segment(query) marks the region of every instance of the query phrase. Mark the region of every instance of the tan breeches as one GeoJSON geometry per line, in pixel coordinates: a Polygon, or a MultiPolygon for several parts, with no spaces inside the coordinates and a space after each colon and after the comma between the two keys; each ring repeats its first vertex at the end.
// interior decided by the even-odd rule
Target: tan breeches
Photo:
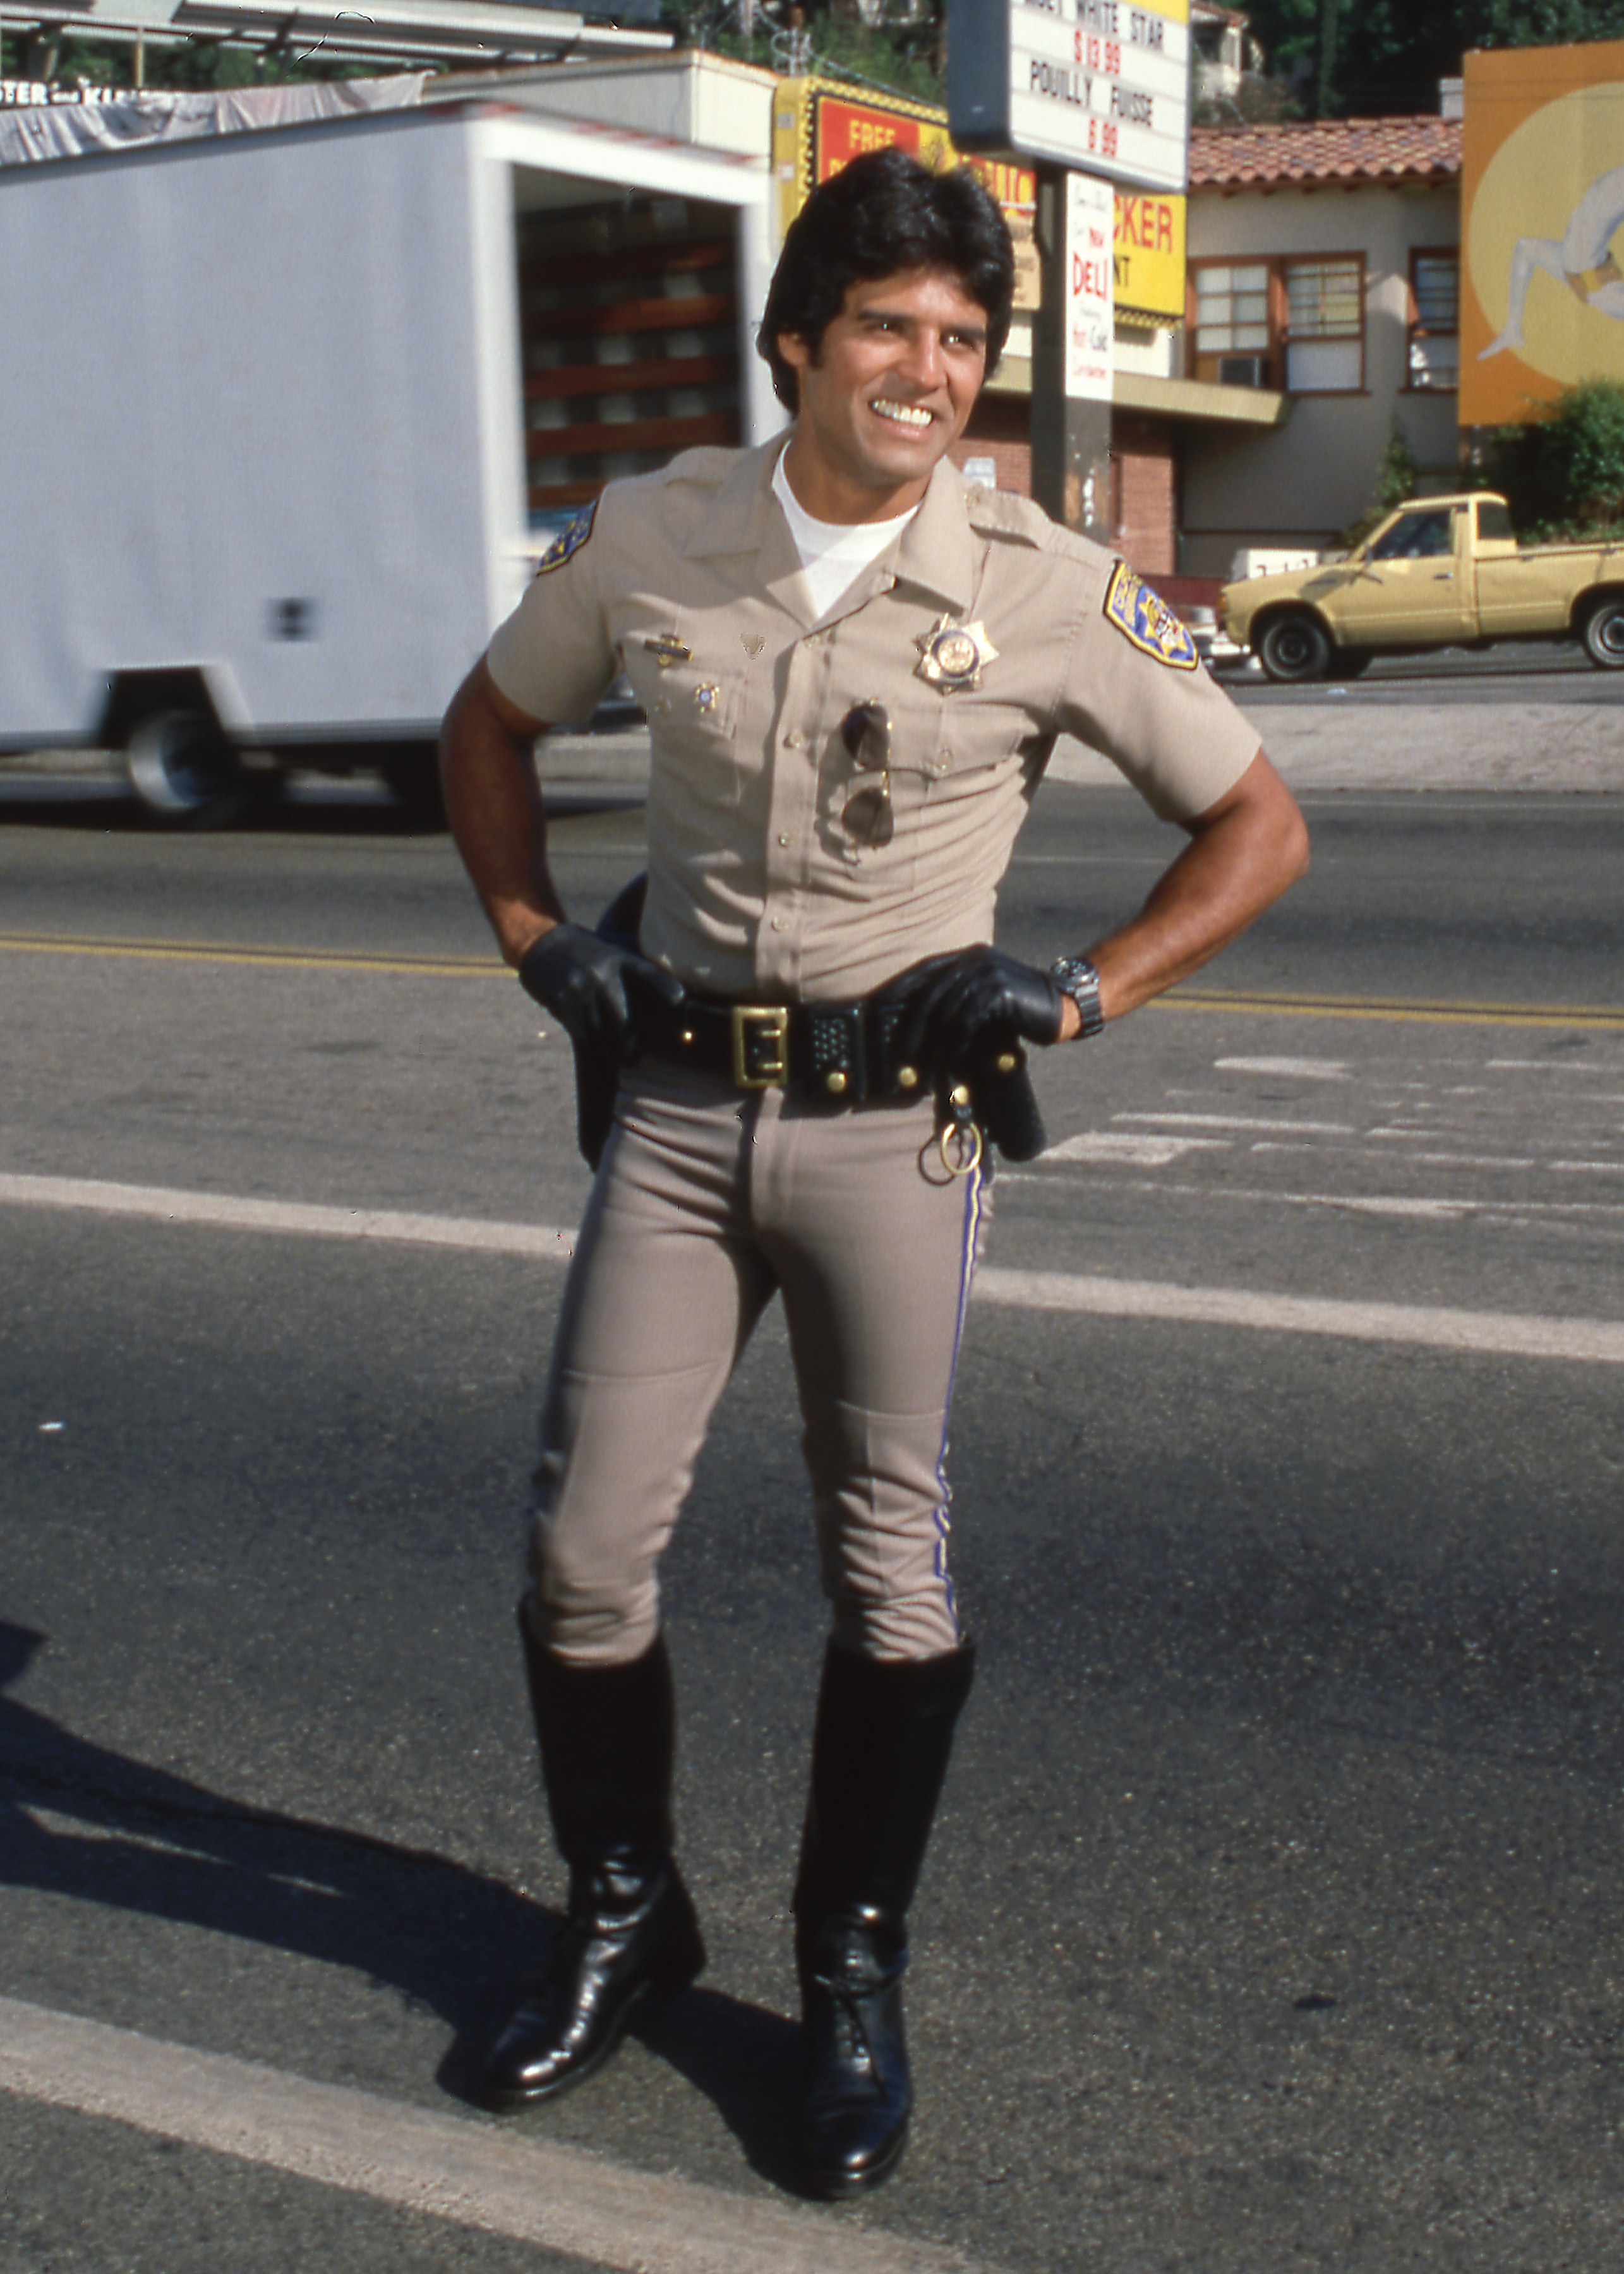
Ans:
{"type": "Polygon", "coordinates": [[[971,1274],[990,1211],[990,1187],[981,1171],[954,1178],[943,1169],[929,1103],[835,1112],[796,1103],[777,1089],[741,1095],[711,1078],[647,1065],[627,1076],[565,1291],[544,1415],[532,1543],[530,1617],[551,1650],[575,1664],[609,1664],[639,1656],[658,1631],[658,1563],[688,1489],[712,1410],[753,1328],[775,1291],[782,1292],[799,1394],[824,1587],[842,1645],[873,1658],[936,1656],[960,1641],[947,1556],[946,1419],[971,1274]]]}

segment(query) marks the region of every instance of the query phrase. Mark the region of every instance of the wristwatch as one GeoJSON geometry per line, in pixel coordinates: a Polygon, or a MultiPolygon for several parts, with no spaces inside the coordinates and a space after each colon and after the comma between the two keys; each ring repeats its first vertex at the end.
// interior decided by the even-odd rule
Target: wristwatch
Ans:
{"type": "Polygon", "coordinates": [[[1094,965],[1083,957],[1061,957],[1049,966],[1049,975],[1062,991],[1075,1003],[1082,1020],[1078,1039],[1087,1039],[1101,1032],[1105,1022],[1100,1006],[1101,976],[1094,965]]]}

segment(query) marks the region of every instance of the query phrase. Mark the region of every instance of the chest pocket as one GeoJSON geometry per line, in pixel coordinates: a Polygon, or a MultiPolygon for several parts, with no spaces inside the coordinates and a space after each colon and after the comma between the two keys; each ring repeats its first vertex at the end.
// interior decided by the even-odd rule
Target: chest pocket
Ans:
{"type": "Polygon", "coordinates": [[[649,719],[654,752],[654,802],[715,811],[736,809],[741,796],[741,767],[738,737],[747,694],[744,674],[736,669],[719,670],[677,629],[665,626],[628,632],[621,640],[621,652],[633,689],[649,719]]]}

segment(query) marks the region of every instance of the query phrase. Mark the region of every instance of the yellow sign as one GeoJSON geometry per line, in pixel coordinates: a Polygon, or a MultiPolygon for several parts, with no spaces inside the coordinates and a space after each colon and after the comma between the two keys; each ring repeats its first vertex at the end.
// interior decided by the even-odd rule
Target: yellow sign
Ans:
{"type": "Polygon", "coordinates": [[[1184,320],[1186,201],[1184,196],[1157,192],[1133,192],[1118,189],[1116,193],[1115,256],[1115,305],[1119,318],[1143,317],[1170,324],[1184,320]]]}
{"type": "Polygon", "coordinates": [[[1525,421],[1566,387],[1595,376],[1624,381],[1624,245],[1614,246],[1624,226],[1624,42],[1471,53],[1465,57],[1459,418],[1463,425],[1525,421]]]}
{"type": "MultiPolygon", "coordinates": [[[[900,147],[936,169],[966,163],[979,175],[1003,209],[1015,244],[1017,267],[1015,309],[1030,312],[1039,303],[1038,263],[1034,229],[1036,190],[1034,169],[1014,159],[959,153],[948,135],[945,110],[898,98],[864,94],[860,100],[846,87],[804,79],[781,80],[774,97],[773,164],[778,189],[780,233],[786,229],[811,190],[865,150],[900,147]]],[[[1116,226],[1116,296],[1118,313],[1172,323],[1184,320],[1185,199],[1169,195],[1117,192],[1116,226]]]]}

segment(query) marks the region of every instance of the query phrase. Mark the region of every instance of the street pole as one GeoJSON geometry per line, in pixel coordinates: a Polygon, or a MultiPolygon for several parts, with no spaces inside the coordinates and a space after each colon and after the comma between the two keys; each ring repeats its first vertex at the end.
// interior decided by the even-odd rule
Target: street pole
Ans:
{"type": "Polygon", "coordinates": [[[1068,393],[1069,327],[1072,298],[1071,248],[1067,230],[1068,168],[1046,162],[1037,169],[1036,237],[1040,260],[1041,304],[1034,320],[1031,411],[1032,488],[1034,501],[1060,524],[1108,546],[1111,543],[1111,402],[1068,393]]]}

